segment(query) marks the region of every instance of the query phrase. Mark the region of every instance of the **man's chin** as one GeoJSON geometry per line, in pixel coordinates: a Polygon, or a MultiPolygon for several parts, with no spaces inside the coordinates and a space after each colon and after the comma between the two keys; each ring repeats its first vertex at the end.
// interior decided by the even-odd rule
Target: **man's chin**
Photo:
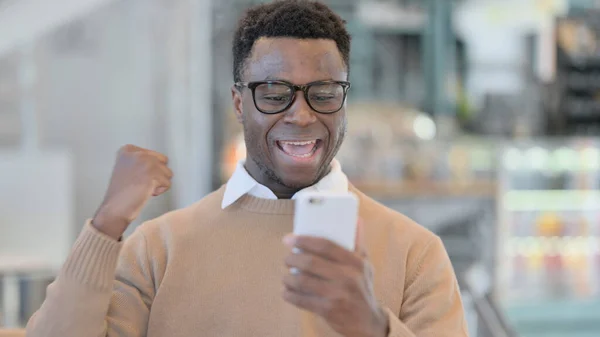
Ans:
{"type": "Polygon", "coordinates": [[[295,190],[300,190],[313,185],[319,180],[316,177],[316,175],[306,176],[298,176],[290,177],[286,175],[282,175],[284,176],[280,176],[281,181],[285,187],[295,190]]]}

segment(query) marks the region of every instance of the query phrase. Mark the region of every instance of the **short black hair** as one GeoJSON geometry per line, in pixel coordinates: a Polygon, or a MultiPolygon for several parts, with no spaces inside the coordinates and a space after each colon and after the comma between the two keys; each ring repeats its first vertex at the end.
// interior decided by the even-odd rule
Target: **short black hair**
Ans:
{"type": "Polygon", "coordinates": [[[240,20],[233,39],[233,75],[235,83],[240,81],[244,70],[245,63],[250,56],[255,42],[262,37],[288,37],[302,39],[329,39],[335,41],[345,64],[349,71],[349,65],[351,38],[345,26],[346,22],[326,5],[320,2],[304,0],[281,0],[255,6],[247,10],[240,20]]]}

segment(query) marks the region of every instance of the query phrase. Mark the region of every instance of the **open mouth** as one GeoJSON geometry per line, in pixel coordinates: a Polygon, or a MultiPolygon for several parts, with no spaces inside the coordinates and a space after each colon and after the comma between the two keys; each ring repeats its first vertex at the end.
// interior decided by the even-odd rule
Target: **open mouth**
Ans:
{"type": "Polygon", "coordinates": [[[279,149],[287,155],[292,157],[299,158],[309,158],[313,156],[321,146],[322,141],[319,138],[314,140],[300,141],[280,140],[276,142],[279,149]]]}

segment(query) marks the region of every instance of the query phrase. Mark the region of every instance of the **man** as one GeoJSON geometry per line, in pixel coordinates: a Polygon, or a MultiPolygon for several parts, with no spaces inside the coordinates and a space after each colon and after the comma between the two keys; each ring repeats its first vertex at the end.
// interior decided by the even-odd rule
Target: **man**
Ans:
{"type": "Polygon", "coordinates": [[[105,199],[92,221],[86,224],[56,281],[49,286],[46,301],[28,324],[28,336],[80,337],[85,336],[165,336],[176,337],[203,336],[366,336],[430,337],[467,335],[458,286],[449,260],[439,238],[403,216],[379,204],[351,187],[334,158],[346,132],[345,100],[348,89],[350,38],[342,20],[323,4],[305,1],[282,1],[253,7],[241,20],[233,41],[234,79],[232,98],[237,116],[244,128],[247,156],[227,184],[195,204],[143,224],[123,244],[119,239],[150,197],[160,195],[169,188],[171,175],[165,155],[128,145],[120,150],[105,199]],[[359,196],[361,222],[355,253],[322,239],[292,236],[293,197],[308,190],[351,191],[359,196]]]}

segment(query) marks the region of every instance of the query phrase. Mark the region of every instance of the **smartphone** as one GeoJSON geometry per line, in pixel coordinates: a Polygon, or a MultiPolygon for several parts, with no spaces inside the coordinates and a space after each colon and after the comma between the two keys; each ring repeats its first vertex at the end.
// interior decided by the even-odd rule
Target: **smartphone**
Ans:
{"type": "Polygon", "coordinates": [[[358,217],[358,210],[359,202],[357,197],[351,193],[337,193],[312,192],[300,194],[295,200],[294,229],[294,235],[313,236],[327,239],[351,251],[355,250],[355,245],[358,217]]]}

